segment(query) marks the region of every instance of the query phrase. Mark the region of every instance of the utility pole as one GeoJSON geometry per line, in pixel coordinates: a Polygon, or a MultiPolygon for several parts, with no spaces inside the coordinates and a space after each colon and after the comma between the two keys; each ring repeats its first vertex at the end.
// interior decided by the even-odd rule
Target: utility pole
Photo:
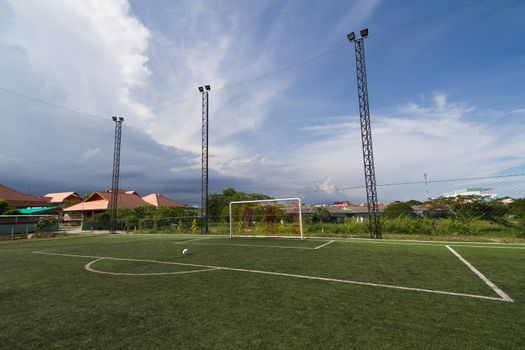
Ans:
{"type": "Polygon", "coordinates": [[[201,210],[200,215],[201,221],[200,230],[202,235],[208,234],[208,123],[209,119],[208,114],[209,111],[208,104],[209,91],[211,90],[210,85],[206,85],[198,88],[202,95],[202,155],[201,162],[202,166],[201,189],[201,210]]]}
{"type": "Polygon", "coordinates": [[[425,184],[425,192],[426,196],[425,200],[429,200],[430,199],[429,194],[428,186],[427,173],[423,173],[424,180],[425,184]]]}
{"type": "Polygon", "coordinates": [[[122,124],[125,118],[113,116],[112,119],[115,123],[114,149],[113,168],[112,177],[111,198],[109,204],[109,208],[111,217],[110,226],[110,234],[115,234],[117,225],[116,221],[117,217],[117,210],[119,185],[120,165],[121,136],[122,128],[122,124]]]}
{"type": "Polygon", "coordinates": [[[369,229],[371,238],[382,239],[382,231],[377,196],[376,180],[373,153],[368,94],[366,69],[364,43],[364,38],[368,37],[368,29],[361,29],[360,36],[357,40],[354,31],[347,35],[348,40],[355,43],[356,70],[360,119],[365,179],[369,220],[369,229]]]}

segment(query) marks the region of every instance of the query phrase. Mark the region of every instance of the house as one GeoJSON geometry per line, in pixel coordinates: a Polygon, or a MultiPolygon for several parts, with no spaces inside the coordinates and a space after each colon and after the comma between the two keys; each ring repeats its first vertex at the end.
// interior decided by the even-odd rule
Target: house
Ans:
{"type": "Polygon", "coordinates": [[[43,196],[43,199],[52,205],[62,207],[62,208],[71,206],[78,203],[82,202],[83,200],[78,193],[74,192],[60,192],[58,193],[49,193],[43,196]]]}
{"type": "MultiPolygon", "coordinates": [[[[344,221],[345,218],[352,218],[358,221],[358,222],[362,222],[366,219],[368,219],[368,206],[359,206],[353,205],[349,206],[342,207],[332,206],[327,208],[330,214],[330,218],[339,222],[344,221]]],[[[381,211],[385,208],[381,207],[377,207],[381,211]]]]}
{"type": "MultiPolygon", "coordinates": [[[[108,210],[112,194],[110,190],[106,192],[94,192],[82,202],[69,207],[64,208],[64,221],[69,222],[87,220],[94,220],[96,214],[104,212],[108,210]]],[[[143,200],[136,191],[131,191],[119,190],[117,197],[117,208],[123,208],[132,209],[139,206],[150,205],[151,204],[143,200]]]]}
{"type": "Polygon", "coordinates": [[[346,207],[355,206],[349,201],[337,201],[332,204],[332,207],[339,207],[343,208],[346,207]]]}
{"type": "Polygon", "coordinates": [[[6,186],[0,184],[0,199],[6,200],[10,206],[17,208],[36,207],[44,207],[49,206],[48,202],[41,198],[36,196],[19,192],[13,189],[6,186]]]}
{"type": "Polygon", "coordinates": [[[153,193],[146,196],[142,197],[143,200],[152,205],[157,207],[161,206],[166,207],[182,207],[186,209],[187,205],[180,203],[165,196],[160,194],[153,193]]]}

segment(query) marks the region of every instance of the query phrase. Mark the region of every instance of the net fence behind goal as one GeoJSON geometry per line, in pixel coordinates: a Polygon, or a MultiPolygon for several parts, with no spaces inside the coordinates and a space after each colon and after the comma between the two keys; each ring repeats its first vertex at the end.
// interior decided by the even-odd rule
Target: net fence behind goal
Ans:
{"type": "Polygon", "coordinates": [[[299,198],[285,198],[283,199],[255,200],[230,202],[229,207],[230,238],[237,237],[293,237],[303,239],[302,217],[301,202],[299,198]]]}

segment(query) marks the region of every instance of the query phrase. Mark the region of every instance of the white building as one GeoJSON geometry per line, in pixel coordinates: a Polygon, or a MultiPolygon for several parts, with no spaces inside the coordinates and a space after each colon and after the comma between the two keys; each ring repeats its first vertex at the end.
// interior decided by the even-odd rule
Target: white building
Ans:
{"type": "Polygon", "coordinates": [[[459,196],[475,196],[482,197],[489,201],[497,199],[497,195],[494,191],[493,189],[475,188],[467,188],[463,189],[455,190],[454,191],[443,193],[443,197],[451,198],[455,198],[459,196]]]}

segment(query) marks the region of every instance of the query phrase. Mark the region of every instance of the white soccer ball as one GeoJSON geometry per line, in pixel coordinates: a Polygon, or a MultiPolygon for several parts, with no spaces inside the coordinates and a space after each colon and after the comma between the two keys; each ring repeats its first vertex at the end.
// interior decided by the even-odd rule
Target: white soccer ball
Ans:
{"type": "Polygon", "coordinates": [[[184,254],[182,255],[187,255],[191,252],[188,251],[190,250],[186,248],[184,249],[183,249],[182,253],[184,254]]]}

